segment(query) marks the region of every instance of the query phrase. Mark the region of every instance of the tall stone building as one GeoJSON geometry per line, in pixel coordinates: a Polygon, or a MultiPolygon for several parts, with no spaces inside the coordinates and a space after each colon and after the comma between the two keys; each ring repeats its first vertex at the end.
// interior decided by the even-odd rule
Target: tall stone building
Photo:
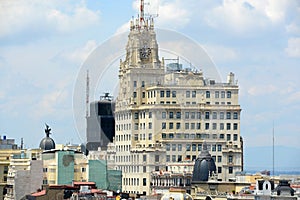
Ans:
{"type": "Polygon", "coordinates": [[[227,82],[223,83],[205,79],[202,71],[180,70],[166,69],[163,58],[159,59],[159,49],[154,28],[153,19],[145,19],[143,12],[143,1],[141,1],[141,11],[139,19],[132,20],[130,24],[130,31],[126,48],[126,59],[120,61],[119,76],[119,91],[115,106],[115,167],[123,172],[122,190],[131,193],[151,194],[151,172],[165,170],[166,163],[186,161],[194,161],[201,151],[203,142],[207,142],[207,147],[216,163],[217,176],[219,180],[228,180],[234,177],[235,173],[243,170],[243,160],[242,141],[240,135],[240,114],[241,110],[238,100],[238,93],[239,89],[233,73],[229,73],[227,82]]]}

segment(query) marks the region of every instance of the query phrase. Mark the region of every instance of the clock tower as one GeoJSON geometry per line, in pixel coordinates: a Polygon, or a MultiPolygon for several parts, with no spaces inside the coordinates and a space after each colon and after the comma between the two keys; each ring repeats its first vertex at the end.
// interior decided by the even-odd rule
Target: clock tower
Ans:
{"type": "Polygon", "coordinates": [[[118,107],[118,103],[122,103],[126,105],[135,104],[139,104],[139,102],[133,102],[133,98],[135,98],[142,95],[139,90],[147,85],[162,84],[163,80],[164,72],[164,67],[162,63],[159,58],[158,51],[158,46],[156,38],[156,34],[154,30],[154,22],[153,18],[144,18],[144,10],[143,12],[144,4],[141,0],[141,5],[140,18],[134,19],[130,22],[130,32],[128,36],[128,41],[126,47],[126,55],[125,60],[120,60],[119,76],[120,86],[116,107],[118,107]]]}

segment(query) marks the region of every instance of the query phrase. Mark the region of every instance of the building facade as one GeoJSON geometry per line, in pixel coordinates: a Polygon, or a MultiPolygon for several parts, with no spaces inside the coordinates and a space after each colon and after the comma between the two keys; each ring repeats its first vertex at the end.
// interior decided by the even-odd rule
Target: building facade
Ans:
{"type": "Polygon", "coordinates": [[[114,102],[112,101],[112,97],[107,94],[106,92],[105,96],[101,96],[100,100],[98,101],[92,102],[90,105],[90,114],[87,118],[87,142],[86,147],[88,151],[94,151],[99,149],[97,148],[101,148],[102,150],[106,150],[107,148],[108,143],[112,142],[115,134],[115,120],[113,115],[114,107],[114,102]]]}
{"type": "Polygon", "coordinates": [[[7,193],[4,198],[6,200],[13,200],[22,199],[25,195],[36,191],[41,188],[42,182],[42,173],[43,175],[42,168],[43,164],[41,160],[36,160],[36,156],[32,157],[35,153],[33,152],[22,150],[20,154],[15,154],[11,156],[10,162],[7,179],[7,183],[6,190],[7,188],[7,193]]]}
{"type": "Polygon", "coordinates": [[[202,71],[182,70],[166,70],[163,57],[161,61],[158,55],[159,49],[154,28],[153,19],[145,19],[141,9],[140,18],[131,21],[125,60],[120,60],[119,77],[119,91],[115,106],[115,164],[116,168],[122,170],[123,174],[122,188],[124,192],[150,194],[152,185],[151,172],[163,170],[169,162],[195,161],[202,148],[203,142],[206,141],[208,148],[216,164],[218,180],[228,180],[234,177],[236,172],[242,171],[243,165],[242,140],[240,136],[240,116],[241,110],[238,100],[239,89],[233,73],[228,74],[227,82],[219,83],[205,78],[202,71]]]}

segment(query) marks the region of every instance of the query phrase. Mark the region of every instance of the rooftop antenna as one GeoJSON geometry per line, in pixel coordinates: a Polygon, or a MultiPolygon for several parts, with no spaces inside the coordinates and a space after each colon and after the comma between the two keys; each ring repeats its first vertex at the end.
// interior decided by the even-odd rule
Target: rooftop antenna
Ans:
{"type": "Polygon", "coordinates": [[[21,139],[21,147],[20,147],[22,150],[24,145],[23,140],[23,136],[21,139]]]}
{"type": "Polygon", "coordinates": [[[89,70],[87,70],[86,83],[86,118],[88,118],[89,112],[89,70]]]}
{"type": "Polygon", "coordinates": [[[272,132],[273,136],[273,174],[272,172],[273,176],[273,180],[274,179],[275,173],[275,143],[274,128],[274,120],[273,123],[273,128],[272,132]]]}

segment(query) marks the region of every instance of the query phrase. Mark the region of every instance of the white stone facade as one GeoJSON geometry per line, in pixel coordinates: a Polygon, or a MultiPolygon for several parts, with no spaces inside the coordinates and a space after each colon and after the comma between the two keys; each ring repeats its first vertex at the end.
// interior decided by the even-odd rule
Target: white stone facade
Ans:
{"type": "Polygon", "coordinates": [[[241,110],[238,100],[239,88],[234,78],[234,74],[230,73],[226,83],[217,83],[212,80],[206,80],[201,71],[189,71],[185,70],[169,72],[165,72],[164,61],[160,61],[158,54],[158,46],[154,29],[153,20],[142,19],[131,23],[130,31],[126,48],[126,57],[124,61],[120,60],[119,78],[120,82],[119,93],[116,100],[115,115],[116,126],[114,143],[115,153],[113,166],[123,171],[122,188],[124,192],[147,194],[151,193],[150,185],[153,185],[151,176],[151,172],[165,170],[168,162],[194,161],[202,149],[203,140],[207,142],[211,155],[215,160],[218,172],[218,179],[227,180],[235,176],[235,172],[242,171],[243,163],[242,141],[240,135],[240,114],[241,110]]]}

